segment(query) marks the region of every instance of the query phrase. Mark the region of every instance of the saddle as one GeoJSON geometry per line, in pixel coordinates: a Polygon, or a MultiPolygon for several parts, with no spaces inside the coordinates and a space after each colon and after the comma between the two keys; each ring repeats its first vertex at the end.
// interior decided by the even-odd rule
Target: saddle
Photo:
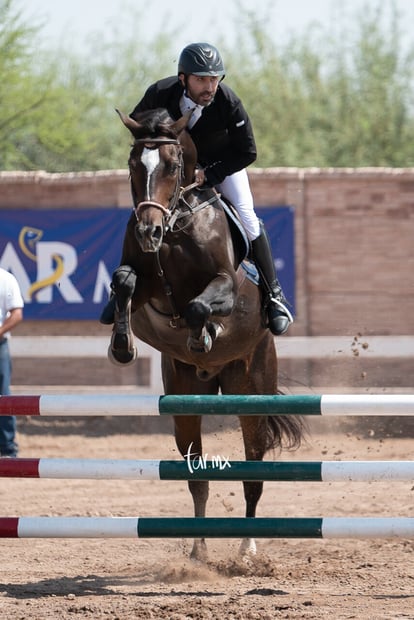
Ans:
{"type": "Polygon", "coordinates": [[[250,253],[250,243],[244,228],[241,222],[237,212],[231,203],[223,196],[219,195],[219,201],[226,215],[228,220],[233,243],[238,261],[238,264],[242,263],[250,253]]]}
{"type": "Polygon", "coordinates": [[[231,203],[223,196],[219,196],[219,200],[226,215],[228,220],[233,243],[236,253],[238,263],[245,272],[248,279],[249,279],[258,286],[259,284],[259,275],[255,264],[249,258],[251,250],[251,245],[237,212],[231,203]]]}

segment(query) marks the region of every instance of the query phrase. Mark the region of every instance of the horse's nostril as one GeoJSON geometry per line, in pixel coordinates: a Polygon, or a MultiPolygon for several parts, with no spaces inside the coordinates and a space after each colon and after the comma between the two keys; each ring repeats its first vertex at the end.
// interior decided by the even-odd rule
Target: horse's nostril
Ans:
{"type": "Polygon", "coordinates": [[[159,241],[161,240],[163,235],[163,231],[161,226],[156,226],[154,230],[152,235],[154,239],[155,240],[159,241]]]}
{"type": "Polygon", "coordinates": [[[134,231],[135,237],[139,244],[141,248],[144,252],[154,252],[158,250],[162,242],[163,236],[163,227],[159,225],[144,225],[143,223],[139,223],[135,226],[134,231]]]}
{"type": "Polygon", "coordinates": [[[136,241],[140,241],[143,237],[143,232],[142,228],[139,224],[137,225],[136,225],[134,229],[135,237],[138,240],[136,241]]]}

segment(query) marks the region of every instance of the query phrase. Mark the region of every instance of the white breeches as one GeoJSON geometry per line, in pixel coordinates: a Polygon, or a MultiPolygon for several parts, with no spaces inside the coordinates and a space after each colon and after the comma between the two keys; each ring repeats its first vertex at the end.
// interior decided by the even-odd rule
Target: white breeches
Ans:
{"type": "Polygon", "coordinates": [[[250,187],[246,168],[226,177],[220,184],[216,186],[217,191],[227,198],[237,211],[250,241],[256,239],[261,233],[259,220],[255,212],[253,198],[250,187]]]}

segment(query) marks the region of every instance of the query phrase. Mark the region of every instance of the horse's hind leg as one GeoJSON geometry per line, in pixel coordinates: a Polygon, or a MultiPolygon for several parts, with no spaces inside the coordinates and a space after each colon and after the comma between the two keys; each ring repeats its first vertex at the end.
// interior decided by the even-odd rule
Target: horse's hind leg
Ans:
{"type": "MultiPolygon", "coordinates": [[[[181,454],[189,464],[202,455],[201,428],[201,416],[174,416],[175,432],[175,438],[177,446],[181,454]]],[[[193,480],[189,479],[188,484],[189,490],[192,496],[194,508],[194,517],[206,517],[206,507],[209,494],[209,482],[202,480],[193,480]]],[[[193,546],[190,556],[192,560],[203,562],[207,561],[207,547],[205,539],[194,539],[193,546]]]]}
{"type": "Polygon", "coordinates": [[[137,354],[130,323],[131,313],[131,302],[135,287],[137,277],[135,272],[129,265],[122,265],[113,273],[112,286],[115,298],[115,308],[114,323],[108,355],[112,362],[124,365],[135,361],[137,354]]]}
{"type": "MultiPolygon", "coordinates": [[[[267,450],[266,440],[267,430],[266,418],[260,417],[243,417],[240,420],[244,443],[246,460],[261,461],[267,450]]],[[[243,484],[246,507],[245,517],[255,517],[257,506],[263,491],[263,481],[244,481],[243,484]]],[[[242,541],[240,548],[240,552],[241,556],[256,555],[256,544],[254,538],[247,538],[242,541]]]]}
{"type": "MultiPolygon", "coordinates": [[[[245,361],[236,361],[226,367],[220,374],[220,386],[223,394],[277,394],[277,361],[273,338],[269,332],[258,344],[249,360],[245,361]]],[[[272,435],[273,427],[269,427],[269,416],[241,416],[240,421],[243,437],[245,456],[246,460],[261,461],[268,450],[274,445],[278,445],[277,437],[272,435]]],[[[246,508],[245,517],[255,517],[257,506],[263,491],[263,482],[259,481],[243,481],[246,508]]],[[[256,545],[254,539],[244,539],[240,548],[240,554],[244,556],[256,554],[256,545]]],[[[277,426],[273,431],[277,435],[277,426]]]]}
{"type": "MultiPolygon", "coordinates": [[[[196,373],[196,368],[172,359],[162,356],[162,367],[165,392],[179,394],[216,394],[218,390],[216,378],[206,381],[200,381],[196,373]]],[[[179,451],[189,464],[198,457],[202,457],[201,416],[189,416],[174,416],[174,427],[176,444],[179,451]]],[[[188,486],[193,500],[195,517],[206,517],[206,508],[209,492],[209,481],[189,479],[188,486]]],[[[203,562],[207,561],[207,548],[205,539],[195,539],[190,556],[192,560],[203,562]]]]}

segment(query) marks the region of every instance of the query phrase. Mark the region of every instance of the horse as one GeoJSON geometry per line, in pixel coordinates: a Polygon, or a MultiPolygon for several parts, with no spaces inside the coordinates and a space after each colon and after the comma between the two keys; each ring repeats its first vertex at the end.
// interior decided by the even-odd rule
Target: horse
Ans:
{"type": "MultiPolygon", "coordinates": [[[[223,202],[215,190],[193,182],[197,158],[195,146],[186,128],[189,114],[174,121],[164,108],[140,113],[134,119],[117,110],[122,122],[132,135],[133,142],[128,161],[133,208],[125,233],[120,266],[113,274],[114,323],[108,354],[112,361],[122,364],[133,363],[137,354],[134,335],[161,352],[162,376],[165,394],[277,394],[277,358],[274,337],[264,324],[260,290],[243,266],[244,253],[233,231],[223,202]]],[[[299,447],[303,434],[303,422],[299,416],[239,416],[246,460],[262,460],[268,450],[299,447]]],[[[201,418],[195,411],[193,416],[174,415],[174,431],[177,448],[184,459],[191,452],[192,458],[202,457],[201,418]]],[[[205,517],[209,489],[207,480],[189,480],[188,485],[193,500],[195,517],[205,517]]],[[[254,517],[263,489],[263,481],[244,481],[245,517],[254,517]]],[[[189,557],[195,560],[207,561],[207,547],[204,539],[196,539],[189,557]]],[[[243,539],[239,552],[246,557],[257,552],[254,539],[243,539]]]]}

